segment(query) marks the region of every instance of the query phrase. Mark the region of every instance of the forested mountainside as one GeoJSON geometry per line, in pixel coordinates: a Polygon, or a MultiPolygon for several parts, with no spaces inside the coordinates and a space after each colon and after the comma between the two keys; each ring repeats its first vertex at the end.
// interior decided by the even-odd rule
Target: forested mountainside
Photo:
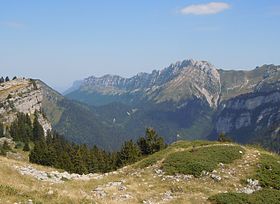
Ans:
{"type": "Polygon", "coordinates": [[[220,133],[225,133],[237,142],[246,143],[258,143],[279,153],[279,124],[280,112],[279,108],[280,66],[270,65],[261,66],[249,71],[232,71],[218,69],[209,63],[204,61],[185,60],[171,65],[160,71],[154,71],[150,74],[142,73],[130,78],[123,78],[118,76],[90,77],[75,84],[71,92],[64,97],[39,80],[21,78],[2,83],[0,95],[1,103],[1,120],[8,126],[15,118],[17,111],[32,114],[36,111],[41,111],[40,120],[46,131],[52,128],[69,140],[81,144],[96,145],[107,150],[115,150],[120,148],[122,143],[130,139],[136,140],[143,135],[146,128],[153,127],[169,143],[182,139],[216,139],[220,133]]]}
{"type": "Polygon", "coordinates": [[[18,78],[0,83],[0,121],[4,124],[4,128],[7,129],[16,118],[18,113],[30,114],[33,119],[35,112],[38,112],[39,117],[39,121],[42,125],[46,133],[49,130],[56,130],[61,133],[65,133],[65,137],[70,140],[81,144],[84,143],[91,145],[95,145],[107,149],[112,149],[111,145],[106,145],[106,141],[112,141],[113,139],[109,137],[109,131],[105,124],[100,121],[92,110],[86,105],[66,99],[61,95],[39,80],[18,78]]]}
{"type": "Polygon", "coordinates": [[[138,137],[140,130],[147,126],[151,126],[157,129],[165,138],[169,142],[179,139],[216,138],[219,133],[224,132],[237,141],[247,143],[258,142],[276,151],[280,150],[271,144],[279,140],[279,119],[280,115],[279,100],[280,66],[272,65],[264,65],[251,70],[227,70],[219,69],[205,61],[184,60],[171,65],[162,70],[155,70],[151,73],[141,73],[128,79],[118,76],[106,75],[102,77],[89,77],[78,83],[66,97],[92,105],[92,110],[96,111],[107,123],[119,130],[124,130],[123,135],[128,138],[126,131],[134,133],[132,137],[138,137]]]}

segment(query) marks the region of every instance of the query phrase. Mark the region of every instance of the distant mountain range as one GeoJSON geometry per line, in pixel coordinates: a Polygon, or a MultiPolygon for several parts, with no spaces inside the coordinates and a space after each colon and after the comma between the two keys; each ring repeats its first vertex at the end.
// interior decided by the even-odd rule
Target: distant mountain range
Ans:
{"type": "Polygon", "coordinates": [[[113,75],[107,75],[100,77],[91,76],[79,82],[79,86],[72,87],[72,91],[66,93],[67,98],[80,101],[89,105],[108,123],[114,127],[118,126],[125,138],[134,138],[139,136],[145,127],[151,126],[155,128],[170,142],[182,138],[187,139],[216,138],[219,133],[224,132],[239,142],[260,142],[265,136],[267,144],[279,139],[280,125],[280,66],[270,65],[264,65],[249,71],[241,70],[226,70],[218,69],[207,61],[184,60],[171,65],[161,70],[155,70],[151,73],[140,73],[130,78],[125,78],[113,75]]]}
{"type": "Polygon", "coordinates": [[[119,76],[107,75],[100,77],[92,76],[77,82],[63,96],[49,87],[40,80],[18,79],[1,84],[0,91],[0,120],[8,125],[15,118],[17,110],[33,114],[35,110],[43,111],[42,122],[46,129],[54,129],[73,142],[99,146],[108,150],[118,149],[125,140],[131,139],[135,140],[142,135],[147,127],[153,127],[169,143],[181,139],[217,139],[218,134],[225,133],[236,141],[243,143],[258,143],[273,150],[280,152],[280,66],[272,65],[264,65],[249,71],[221,70],[205,61],[185,60],[171,65],[161,70],[155,70],[151,73],[140,73],[130,78],[124,78],[119,76]],[[46,116],[47,122],[43,116],[46,116]]]}

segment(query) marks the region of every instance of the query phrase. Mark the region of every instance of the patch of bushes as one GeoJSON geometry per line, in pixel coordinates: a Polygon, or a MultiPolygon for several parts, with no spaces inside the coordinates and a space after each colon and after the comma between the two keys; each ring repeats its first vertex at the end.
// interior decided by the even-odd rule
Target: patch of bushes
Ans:
{"type": "Polygon", "coordinates": [[[150,166],[163,159],[171,153],[172,153],[178,149],[182,149],[180,148],[186,149],[192,147],[198,147],[211,144],[215,144],[214,142],[208,141],[196,140],[198,141],[180,141],[176,142],[169,146],[165,149],[155,153],[145,158],[136,164],[136,167],[141,168],[147,167],[150,166]]]}
{"type": "Polygon", "coordinates": [[[210,146],[208,147],[194,147],[189,151],[176,152],[171,154],[167,156],[163,164],[163,170],[168,174],[174,174],[178,173],[183,174],[190,174],[196,176],[194,177],[199,177],[203,171],[211,172],[217,167],[219,163],[227,164],[231,163],[235,160],[241,158],[243,154],[240,153],[241,150],[244,153],[245,150],[239,146],[210,146]]]}
{"type": "Polygon", "coordinates": [[[4,141],[3,145],[1,146],[0,147],[0,155],[5,156],[6,156],[7,152],[12,150],[11,149],[11,148],[7,142],[8,141],[4,141]]]}
{"type": "Polygon", "coordinates": [[[27,151],[25,152],[30,151],[30,147],[28,142],[25,142],[23,149],[23,151],[27,151]]]}
{"type": "Polygon", "coordinates": [[[280,190],[280,157],[275,155],[272,155],[262,154],[260,160],[259,166],[254,177],[259,181],[262,187],[268,187],[280,190]]]}
{"type": "Polygon", "coordinates": [[[218,135],[218,141],[221,142],[233,142],[231,138],[224,133],[222,133],[218,135]]]}
{"type": "Polygon", "coordinates": [[[280,202],[280,192],[279,190],[271,189],[262,189],[264,190],[257,191],[252,194],[238,193],[225,193],[219,194],[212,196],[208,199],[211,203],[216,204],[261,204],[265,203],[274,204],[279,204],[280,202]]]}
{"type": "Polygon", "coordinates": [[[24,143],[22,142],[16,142],[15,149],[22,149],[24,145],[24,143]]]}

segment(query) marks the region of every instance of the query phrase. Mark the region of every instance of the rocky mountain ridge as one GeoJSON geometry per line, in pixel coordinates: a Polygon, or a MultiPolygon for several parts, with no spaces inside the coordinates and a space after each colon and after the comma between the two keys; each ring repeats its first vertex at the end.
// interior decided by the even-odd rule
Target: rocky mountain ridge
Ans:
{"type": "MultiPolygon", "coordinates": [[[[96,109],[104,109],[103,106],[110,107],[110,104],[119,103],[127,106],[128,110],[137,109],[137,112],[132,119],[127,119],[121,124],[130,127],[125,121],[132,121],[139,124],[144,123],[143,126],[152,126],[159,130],[162,135],[166,134],[173,135],[179,135],[184,138],[201,138],[206,135],[211,135],[207,138],[216,138],[219,133],[224,132],[230,135],[241,142],[252,142],[252,138],[269,135],[267,131],[272,131],[276,138],[279,138],[279,132],[274,130],[279,129],[278,120],[280,116],[278,107],[279,101],[278,97],[280,86],[280,66],[272,65],[264,65],[251,70],[228,70],[218,69],[207,61],[184,60],[185,61],[175,63],[162,70],[155,70],[151,73],[142,73],[130,78],[125,78],[118,76],[106,75],[102,77],[90,77],[84,80],[76,91],[71,92],[66,96],[72,99],[79,100],[90,105],[94,105],[96,109]],[[177,131],[170,131],[162,126],[171,127],[177,131]],[[266,118],[271,117],[269,121],[259,118],[266,118]],[[134,119],[141,114],[140,118],[134,119]]],[[[106,113],[111,121],[119,121],[117,117],[122,114],[112,110],[112,114],[106,113]]]]}
{"type": "Polygon", "coordinates": [[[85,143],[91,146],[96,145],[107,150],[117,150],[123,142],[130,139],[137,140],[144,132],[145,128],[152,127],[170,144],[178,139],[217,139],[217,135],[224,132],[238,142],[247,143],[259,143],[279,153],[279,145],[274,146],[280,141],[279,129],[280,107],[279,109],[280,66],[270,65],[265,65],[249,71],[237,71],[216,69],[213,65],[204,61],[185,60],[171,65],[161,71],[154,71],[150,74],[143,73],[131,78],[127,79],[116,76],[107,76],[99,78],[90,77],[76,90],[64,97],[39,80],[19,79],[2,84],[0,92],[1,105],[0,109],[2,121],[8,124],[15,119],[17,111],[32,114],[37,110],[42,110],[46,115],[39,118],[45,130],[52,128],[70,140],[77,143],[85,143]]]}
{"type": "Polygon", "coordinates": [[[86,78],[80,85],[79,89],[83,92],[96,92],[105,95],[124,95],[128,94],[135,95],[140,95],[140,98],[148,98],[148,99],[158,103],[169,101],[173,101],[177,102],[191,96],[205,98],[210,106],[216,106],[217,104],[220,88],[219,74],[216,68],[206,61],[184,60],[184,61],[173,64],[162,70],[154,70],[151,74],[145,73],[140,73],[133,77],[129,78],[125,78],[114,75],[106,75],[102,77],[94,77],[94,76],[86,78]],[[172,96],[173,89],[178,89],[183,96],[178,98],[178,94],[172,96]],[[188,84],[182,84],[187,80],[188,84]],[[186,88],[189,92],[185,93],[186,88]]]}
{"type": "MultiPolygon", "coordinates": [[[[220,102],[241,94],[248,93],[260,89],[268,83],[277,81],[280,76],[279,66],[269,65],[264,65],[248,71],[238,71],[218,69],[207,61],[196,61],[191,59],[177,62],[161,70],[155,70],[150,73],[140,73],[130,78],[126,78],[115,75],[107,75],[100,77],[91,76],[75,84],[75,90],[67,94],[67,96],[74,99],[77,92],[81,95],[87,95],[90,99],[90,95],[118,97],[123,96],[132,99],[136,97],[141,99],[148,100],[158,103],[170,101],[177,102],[183,101],[193,97],[200,98],[208,103],[210,107],[216,108],[220,102]]],[[[93,101],[80,99],[82,101],[94,105],[105,105],[106,102],[100,103],[93,101]]]]}
{"type": "Polygon", "coordinates": [[[38,119],[42,126],[45,132],[45,133],[53,128],[47,118],[40,113],[42,109],[43,97],[42,89],[39,83],[38,84],[35,80],[20,78],[9,81],[0,84],[0,116],[1,122],[8,126],[17,118],[17,113],[20,112],[25,114],[34,115],[36,111],[40,114],[38,119]]]}

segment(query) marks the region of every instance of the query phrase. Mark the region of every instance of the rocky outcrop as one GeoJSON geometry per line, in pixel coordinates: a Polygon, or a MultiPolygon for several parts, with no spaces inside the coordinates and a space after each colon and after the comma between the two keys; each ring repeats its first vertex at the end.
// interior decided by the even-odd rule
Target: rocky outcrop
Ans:
{"type": "Polygon", "coordinates": [[[47,118],[43,117],[43,116],[40,112],[42,108],[43,95],[41,85],[34,80],[28,79],[20,78],[13,80],[0,84],[0,117],[2,122],[7,125],[11,124],[17,117],[17,113],[20,112],[27,114],[32,115],[37,111],[39,114],[39,121],[43,127],[45,132],[52,129],[51,125],[47,118]]]}
{"type": "Polygon", "coordinates": [[[100,179],[104,177],[103,175],[99,174],[84,174],[82,175],[73,173],[53,171],[49,172],[38,170],[30,165],[28,166],[14,166],[15,170],[16,168],[20,174],[23,175],[31,176],[37,179],[37,180],[50,182],[55,183],[63,183],[64,181],[73,180],[79,180],[86,181],[92,179],[100,179]]]}
{"type": "Polygon", "coordinates": [[[239,190],[240,193],[252,194],[253,193],[256,191],[261,190],[261,188],[260,184],[258,180],[250,179],[248,179],[246,180],[247,186],[244,187],[239,190]]]}
{"type": "Polygon", "coordinates": [[[15,142],[10,138],[9,138],[4,137],[0,138],[0,147],[3,146],[4,143],[7,143],[9,145],[7,146],[14,147],[15,146],[15,142]]]}
{"type": "Polygon", "coordinates": [[[246,142],[255,137],[265,134],[265,130],[275,129],[274,134],[279,135],[278,131],[280,122],[280,91],[276,89],[269,92],[256,92],[242,95],[231,99],[223,103],[217,115],[215,129],[216,133],[226,133],[234,137],[237,141],[246,142]]]}

